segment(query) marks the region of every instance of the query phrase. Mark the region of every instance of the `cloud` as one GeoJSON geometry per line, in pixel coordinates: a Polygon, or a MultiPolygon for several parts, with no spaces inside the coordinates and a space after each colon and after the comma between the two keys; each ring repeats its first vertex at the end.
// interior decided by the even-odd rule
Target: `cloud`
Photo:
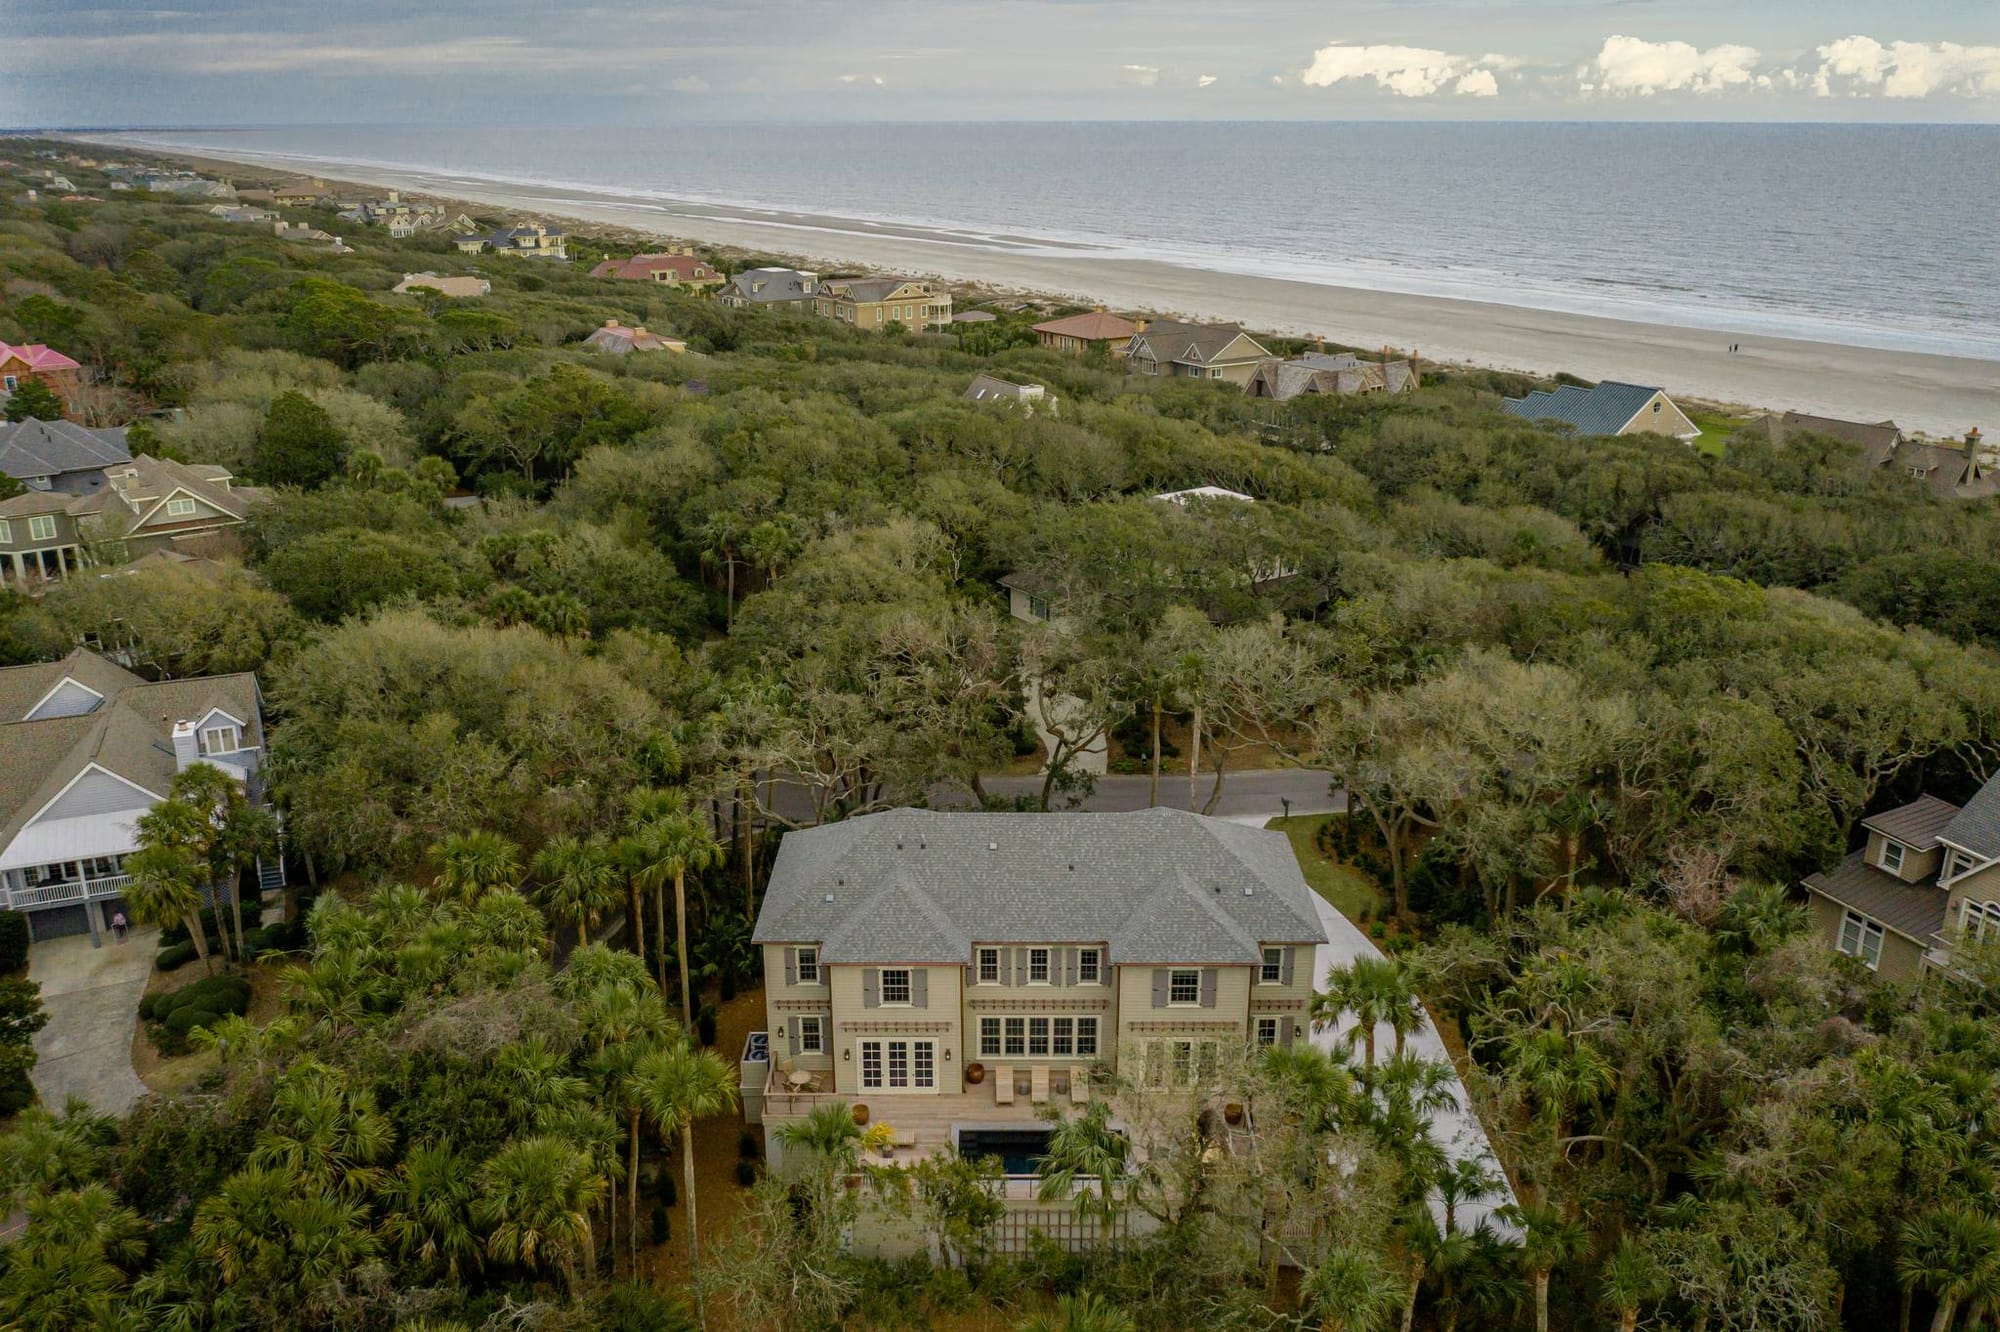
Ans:
{"type": "Polygon", "coordinates": [[[1158,67],[1136,64],[1126,64],[1120,67],[1121,74],[1126,82],[1143,87],[1152,87],[1158,84],[1161,72],[1158,67]]]}
{"type": "Polygon", "coordinates": [[[690,94],[698,94],[708,92],[710,85],[700,76],[691,75],[677,78],[670,82],[669,87],[676,92],[690,94]]]}
{"type": "Polygon", "coordinates": [[[1925,98],[1941,92],[1974,95],[2000,93],[2000,46],[1966,46],[1950,42],[1895,42],[1887,44],[1857,34],[1817,48],[1821,63],[1810,82],[1819,96],[1833,96],[1837,90],[1867,94],[1876,92],[1893,99],[1925,98]]]}
{"type": "Polygon", "coordinates": [[[1309,86],[1326,87],[1351,79],[1369,79],[1402,97],[1427,97],[1446,90],[1469,96],[1498,96],[1498,83],[1492,71],[1504,58],[1490,55],[1479,60],[1431,49],[1389,45],[1352,46],[1336,43],[1317,49],[1301,80],[1309,86]]]}
{"type": "Polygon", "coordinates": [[[1648,97],[1660,92],[1685,91],[1701,94],[1757,86],[1755,68],[1761,53],[1747,45],[1725,44],[1702,50],[1684,41],[1653,42],[1629,36],[1615,35],[1607,38],[1594,62],[1581,71],[1580,91],[1619,96],[1648,97]]]}
{"type": "Polygon", "coordinates": [[[1197,89],[1206,88],[1212,85],[1218,81],[1218,76],[1207,74],[1199,75],[1196,82],[1197,89]]]}

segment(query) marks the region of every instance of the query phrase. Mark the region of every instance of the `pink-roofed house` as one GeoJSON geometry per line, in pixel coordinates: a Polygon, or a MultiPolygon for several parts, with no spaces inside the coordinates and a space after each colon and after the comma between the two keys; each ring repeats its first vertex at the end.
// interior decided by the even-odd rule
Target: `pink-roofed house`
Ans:
{"type": "Polygon", "coordinates": [[[0,401],[5,401],[24,380],[37,379],[68,403],[81,384],[81,367],[77,361],[42,344],[9,344],[0,341],[0,401]]]}
{"type": "Polygon", "coordinates": [[[698,291],[720,286],[727,280],[722,274],[684,248],[671,251],[636,255],[626,260],[606,259],[593,268],[590,276],[635,281],[649,281],[698,291]]]}

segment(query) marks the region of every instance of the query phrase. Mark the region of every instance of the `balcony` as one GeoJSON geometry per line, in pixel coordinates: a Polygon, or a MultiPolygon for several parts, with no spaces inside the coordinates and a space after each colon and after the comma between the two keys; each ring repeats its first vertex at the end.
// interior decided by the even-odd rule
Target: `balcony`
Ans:
{"type": "Polygon", "coordinates": [[[121,874],[99,878],[63,881],[0,892],[8,907],[15,910],[32,910],[71,903],[102,900],[120,895],[130,884],[132,876],[121,874]]]}

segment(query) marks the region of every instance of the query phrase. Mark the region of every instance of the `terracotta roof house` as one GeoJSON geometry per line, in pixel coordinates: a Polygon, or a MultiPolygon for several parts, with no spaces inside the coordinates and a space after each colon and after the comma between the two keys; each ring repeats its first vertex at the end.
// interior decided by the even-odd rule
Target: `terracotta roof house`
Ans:
{"type": "Polygon", "coordinates": [[[39,380],[66,402],[81,384],[82,366],[70,357],[43,344],[9,344],[0,341],[0,402],[4,402],[27,379],[39,380]]]}
{"type": "Polygon", "coordinates": [[[33,490],[85,495],[104,488],[106,467],[130,461],[125,428],[91,429],[66,421],[45,422],[32,418],[19,422],[0,423],[0,471],[33,490]]]}
{"type": "Polygon", "coordinates": [[[1804,880],[1817,934],[1828,946],[1856,958],[1886,979],[1911,982],[1930,970],[1949,970],[1953,945],[1962,940],[2000,937],[2000,777],[1988,781],[1962,808],[1930,795],[1864,819],[1865,844],[1834,867],[1804,880]]]}
{"type": "Polygon", "coordinates": [[[1419,384],[1419,375],[1414,361],[1384,359],[1369,362],[1349,353],[1327,353],[1320,351],[1286,361],[1270,361],[1258,367],[1248,386],[1249,396],[1283,402],[1307,395],[1345,396],[1375,393],[1400,393],[1414,390],[1419,384]]]}
{"type": "Polygon", "coordinates": [[[1044,386],[1036,384],[1018,384],[985,374],[979,374],[961,395],[964,401],[995,403],[1011,408],[1017,407],[1030,416],[1039,409],[1046,409],[1052,414],[1057,411],[1058,399],[1048,394],[1044,386]]]}
{"type": "Polygon", "coordinates": [[[492,283],[482,277],[458,275],[442,276],[427,271],[413,274],[406,273],[401,281],[391,290],[405,294],[417,290],[430,290],[452,298],[474,298],[490,294],[492,283]]]}
{"type": "Polygon", "coordinates": [[[136,556],[158,549],[203,553],[230,529],[241,525],[263,492],[235,485],[230,472],[217,465],[183,463],[141,455],[105,467],[103,488],[88,493],[32,492],[0,502],[0,581],[32,588],[76,572],[92,563],[91,549],[101,543],[119,543],[127,554],[136,556]]]}
{"type": "Polygon", "coordinates": [[[771,307],[808,308],[818,287],[818,275],[814,272],[767,266],[743,271],[735,275],[719,293],[718,300],[733,309],[771,307]]]}
{"type": "Polygon", "coordinates": [[[1689,441],[1702,433],[1660,388],[1606,381],[1589,390],[1567,384],[1551,392],[1535,391],[1520,399],[1504,399],[1503,407],[1508,413],[1531,421],[1556,423],[1581,436],[1609,436],[1658,433],[1689,441]]]}
{"type": "Polygon", "coordinates": [[[1115,357],[1123,357],[1133,335],[1140,331],[1141,325],[1111,313],[1101,307],[1096,310],[1039,323],[1033,326],[1041,346],[1066,354],[1079,355],[1100,349],[1115,357]]]}
{"type": "Polygon", "coordinates": [[[635,281],[649,281],[676,288],[703,290],[721,286],[726,280],[722,274],[687,250],[635,255],[625,260],[606,259],[591,270],[591,277],[635,281]]]}
{"type": "Polygon", "coordinates": [[[454,237],[453,243],[460,253],[477,254],[489,249],[496,254],[512,257],[567,261],[565,232],[539,223],[500,228],[488,234],[463,234],[454,237]]]}
{"type": "MultiPolygon", "coordinates": [[[[770,1127],[796,1121],[838,1098],[899,1129],[904,1163],[950,1145],[975,1155],[974,1133],[1035,1127],[1046,1104],[1085,1104],[1114,1075],[1198,1089],[1227,1050],[1307,1040],[1317,946],[1329,938],[1283,834],[1157,807],[1134,813],[997,814],[894,810],[785,834],[752,937],[767,966],[765,1060],[743,1063],[745,1118],[770,1127]]],[[[772,1167],[782,1168],[782,1147],[772,1147],[772,1167]]]]}
{"type": "MultiPolygon", "coordinates": [[[[108,932],[111,915],[126,911],[124,857],[137,848],[136,821],[163,798],[177,772],[200,762],[213,763],[259,800],[264,742],[260,691],[254,674],[149,682],[95,653],[80,648],[60,661],[0,670],[0,906],[25,913],[34,940],[88,933],[96,940],[108,932]]],[[[282,884],[282,871],[259,866],[259,882],[282,884]]],[[[235,885],[219,885],[224,903],[235,885]]]]}
{"type": "Polygon", "coordinates": [[[637,352],[658,351],[686,352],[686,344],[682,340],[652,332],[642,326],[630,327],[622,325],[616,320],[607,320],[603,327],[595,331],[584,340],[586,344],[606,353],[621,355],[637,352]]]}
{"type": "Polygon", "coordinates": [[[1126,357],[1128,372],[1153,377],[1184,377],[1224,381],[1247,388],[1260,364],[1276,358],[1238,326],[1197,324],[1162,319],[1140,327],[1128,341],[1126,357]]]}
{"type": "Polygon", "coordinates": [[[813,313],[865,331],[882,331],[893,323],[917,333],[948,328],[952,321],[952,294],[927,281],[890,277],[828,279],[820,282],[812,298],[813,313]]]}

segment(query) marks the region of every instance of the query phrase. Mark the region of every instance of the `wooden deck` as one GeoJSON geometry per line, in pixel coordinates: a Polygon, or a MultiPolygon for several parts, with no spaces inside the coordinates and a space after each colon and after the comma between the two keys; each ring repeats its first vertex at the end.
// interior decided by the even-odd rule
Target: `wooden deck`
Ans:
{"type": "MultiPolygon", "coordinates": [[[[958,1091],[927,1094],[867,1092],[850,1095],[811,1091],[791,1092],[775,1067],[766,1089],[763,1113],[767,1129],[810,1115],[815,1108],[831,1102],[867,1105],[870,1125],[888,1122],[902,1139],[914,1139],[914,1145],[898,1149],[897,1158],[919,1159],[930,1154],[940,1145],[955,1144],[954,1128],[1021,1126],[1040,1122],[1042,1106],[1030,1100],[1027,1066],[1016,1066],[1019,1089],[1011,1106],[996,1103],[994,1070],[989,1069],[984,1083],[958,1091]]],[[[1072,1103],[1067,1093],[1068,1071],[1064,1066],[1053,1079],[1048,1106],[1067,1109],[1072,1103]],[[1054,1087],[1064,1088],[1059,1096],[1054,1087]]]]}

